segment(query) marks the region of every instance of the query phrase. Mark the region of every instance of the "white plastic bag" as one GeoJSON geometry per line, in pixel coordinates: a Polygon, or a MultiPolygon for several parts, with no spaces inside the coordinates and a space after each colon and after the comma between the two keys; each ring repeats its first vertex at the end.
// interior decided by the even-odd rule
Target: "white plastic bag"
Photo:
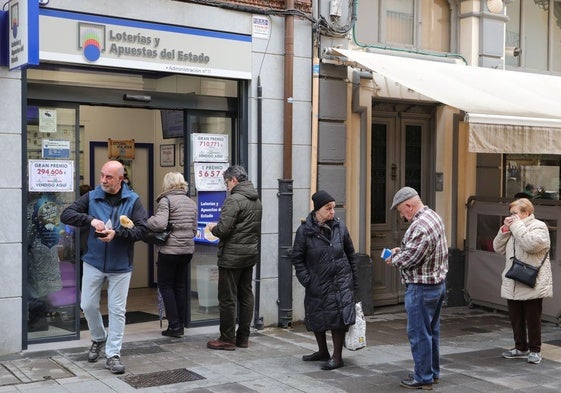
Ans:
{"type": "Polygon", "coordinates": [[[366,347],[366,323],[363,312],[361,302],[357,302],[355,305],[356,313],[356,319],[355,324],[350,326],[345,336],[345,347],[350,350],[359,350],[366,347]]]}

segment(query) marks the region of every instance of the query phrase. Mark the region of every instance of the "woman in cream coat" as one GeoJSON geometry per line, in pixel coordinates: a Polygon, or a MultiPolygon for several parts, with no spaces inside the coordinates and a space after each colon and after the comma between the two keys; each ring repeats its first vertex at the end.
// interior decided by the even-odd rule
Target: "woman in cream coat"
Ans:
{"type": "Polygon", "coordinates": [[[502,276],[501,297],[507,299],[508,309],[514,336],[515,347],[501,354],[506,359],[524,358],[530,363],[537,364],[541,362],[541,319],[543,298],[553,296],[551,264],[549,259],[550,241],[549,231],[545,223],[535,218],[534,214],[534,206],[528,198],[521,198],[509,203],[510,216],[506,217],[493,242],[495,252],[506,255],[506,261],[502,276]],[[537,266],[544,260],[537,277],[536,284],[534,288],[505,277],[505,273],[511,268],[513,255],[516,254],[516,258],[526,263],[537,266]]]}

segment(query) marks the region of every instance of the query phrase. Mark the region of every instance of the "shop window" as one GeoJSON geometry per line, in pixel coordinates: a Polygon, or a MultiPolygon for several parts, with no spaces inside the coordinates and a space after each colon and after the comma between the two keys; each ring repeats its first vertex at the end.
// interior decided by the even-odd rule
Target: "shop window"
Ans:
{"type": "Polygon", "coordinates": [[[531,0],[526,1],[512,0],[507,6],[506,40],[505,45],[507,49],[505,57],[505,66],[520,67],[536,70],[545,70],[557,72],[561,72],[561,0],[531,0]],[[520,49],[518,53],[512,52],[514,48],[520,49]]]}
{"type": "Polygon", "coordinates": [[[504,220],[504,216],[490,215],[481,214],[477,216],[477,237],[476,250],[494,252],[493,245],[493,241],[498,231],[504,220]]]}
{"type": "Polygon", "coordinates": [[[556,252],[557,230],[558,220],[549,219],[545,219],[538,217],[540,219],[545,222],[547,226],[549,231],[551,244],[550,247],[550,260],[552,261],[556,260],[556,252]]]}
{"type": "Polygon", "coordinates": [[[60,220],[60,214],[64,208],[74,201],[79,184],[75,184],[74,169],[80,172],[80,168],[74,168],[74,163],[78,162],[78,153],[76,149],[76,140],[79,130],[76,126],[76,108],[46,107],[28,105],[26,113],[26,150],[28,170],[26,217],[25,225],[26,267],[25,300],[28,306],[27,324],[28,342],[52,337],[77,335],[79,286],[78,279],[79,267],[77,263],[79,250],[76,243],[76,228],[63,224],[60,220]]]}
{"type": "Polygon", "coordinates": [[[557,155],[534,155],[512,154],[504,154],[503,177],[505,179],[504,190],[504,197],[512,198],[524,194],[532,198],[541,199],[559,200],[559,193],[561,160],[561,156],[557,155]]]}
{"type": "MultiPolygon", "coordinates": [[[[481,251],[494,252],[493,245],[493,241],[504,221],[505,215],[497,215],[477,214],[477,234],[476,249],[481,251]]],[[[553,261],[556,257],[556,251],[557,229],[558,221],[553,219],[544,219],[538,216],[537,218],[545,222],[549,231],[551,244],[550,251],[550,259],[553,261]]]]}

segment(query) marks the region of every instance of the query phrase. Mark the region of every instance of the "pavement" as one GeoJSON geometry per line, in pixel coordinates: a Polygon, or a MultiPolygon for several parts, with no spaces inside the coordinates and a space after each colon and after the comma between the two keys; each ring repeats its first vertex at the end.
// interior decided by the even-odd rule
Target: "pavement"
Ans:
{"type": "MultiPolygon", "coordinates": [[[[343,350],[344,368],[323,372],[320,362],[302,362],[301,357],[316,350],[315,338],[300,324],[287,328],[270,327],[252,332],[249,348],[232,351],[207,350],[206,342],[217,337],[218,327],[190,328],[182,338],[161,337],[158,321],[127,325],[121,358],[127,369],[124,375],[114,375],[104,368],[104,360],[88,364],[89,333],[85,332],[82,339],[74,341],[32,345],[23,352],[0,357],[0,392],[53,393],[157,392],[236,393],[263,392],[316,393],[359,392],[407,392],[398,383],[411,372],[413,365],[406,335],[406,315],[401,307],[375,309],[374,315],[367,316],[367,347],[358,351],[343,350]]],[[[522,359],[502,359],[501,352],[512,347],[512,333],[507,315],[503,312],[474,307],[444,307],[441,323],[441,379],[432,389],[436,392],[466,393],[471,392],[528,392],[537,393],[561,391],[561,327],[550,322],[542,322],[542,364],[530,364],[522,359]]]]}

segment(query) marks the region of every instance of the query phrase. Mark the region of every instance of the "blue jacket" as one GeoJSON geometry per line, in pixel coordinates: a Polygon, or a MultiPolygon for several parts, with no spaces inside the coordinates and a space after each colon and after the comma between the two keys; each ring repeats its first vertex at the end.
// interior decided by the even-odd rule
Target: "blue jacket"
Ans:
{"type": "Polygon", "coordinates": [[[78,227],[89,226],[88,241],[88,248],[86,253],[83,257],[84,262],[105,273],[122,273],[132,271],[134,242],[145,239],[147,214],[140,201],[138,195],[123,182],[120,197],[112,204],[100,186],[85,194],[64,210],[61,215],[61,222],[78,227]],[[91,221],[95,218],[105,222],[111,219],[112,226],[116,233],[114,239],[107,244],[94,236],[94,230],[91,226],[91,221]],[[122,227],[118,218],[122,215],[127,215],[136,225],[130,229],[122,227]]]}

